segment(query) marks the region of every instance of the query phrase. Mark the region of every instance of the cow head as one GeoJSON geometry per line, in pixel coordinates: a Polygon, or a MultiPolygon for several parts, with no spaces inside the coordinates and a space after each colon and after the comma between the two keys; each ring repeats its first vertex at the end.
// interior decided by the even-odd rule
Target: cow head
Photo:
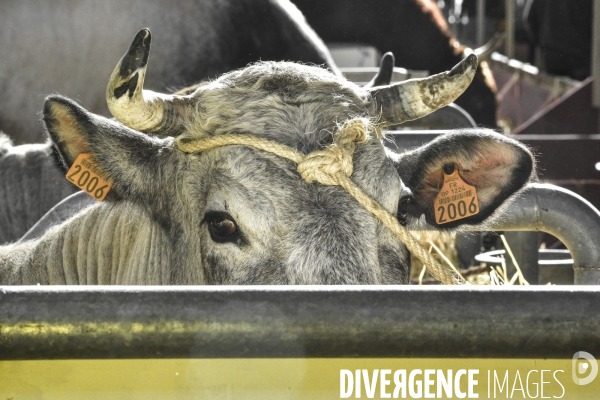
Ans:
{"type": "MultiPolygon", "coordinates": [[[[162,95],[142,89],[151,33],[144,29],[135,38],[131,47],[114,71],[107,89],[109,108],[120,123],[90,113],[72,101],[58,96],[48,97],[43,114],[47,129],[67,166],[82,152],[91,153],[95,161],[115,183],[106,205],[120,204],[120,211],[136,208],[146,222],[134,220],[129,223],[152,223],[162,240],[170,246],[171,268],[179,268],[172,283],[253,284],[349,284],[408,283],[409,258],[405,246],[340,187],[303,182],[293,163],[268,152],[236,145],[190,154],[179,151],[177,143],[224,134],[248,134],[279,142],[307,154],[332,142],[332,133],[348,118],[365,117],[382,126],[422,116],[452,101],[465,89],[474,73],[476,57],[469,58],[448,73],[422,80],[365,90],[321,68],[290,63],[263,62],[229,73],[203,85],[188,96],[162,95]]],[[[405,224],[434,228],[432,196],[440,189],[443,166],[454,165],[468,183],[478,188],[481,213],[460,221],[467,224],[481,222],[530,178],[533,159],[524,147],[491,131],[479,131],[451,133],[419,149],[399,155],[387,151],[375,134],[354,152],[352,180],[391,213],[401,215],[405,224]]]]}

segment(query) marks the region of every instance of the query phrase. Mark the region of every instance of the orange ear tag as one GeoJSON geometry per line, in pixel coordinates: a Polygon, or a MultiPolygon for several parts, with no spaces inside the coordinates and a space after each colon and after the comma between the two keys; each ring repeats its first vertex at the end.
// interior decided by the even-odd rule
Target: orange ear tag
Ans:
{"type": "Polygon", "coordinates": [[[439,225],[451,222],[471,216],[479,213],[479,204],[475,187],[465,183],[459,175],[458,171],[455,167],[453,172],[449,175],[444,172],[444,182],[440,191],[434,200],[435,220],[439,225]]]}
{"type": "Polygon", "coordinates": [[[94,198],[99,201],[103,201],[111,188],[113,183],[102,178],[102,172],[98,166],[90,160],[90,153],[82,153],[77,158],[65,176],[68,180],[94,198]]]}

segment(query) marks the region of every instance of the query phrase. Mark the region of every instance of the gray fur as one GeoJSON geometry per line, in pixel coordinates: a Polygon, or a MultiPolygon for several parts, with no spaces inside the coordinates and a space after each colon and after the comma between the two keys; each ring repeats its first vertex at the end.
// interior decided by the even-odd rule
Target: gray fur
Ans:
{"type": "MultiPolygon", "coordinates": [[[[263,62],[225,75],[198,88],[194,95],[197,105],[192,117],[181,121],[187,130],[177,138],[153,138],[91,113],[66,98],[54,96],[45,101],[44,120],[67,165],[82,151],[91,152],[97,163],[115,183],[106,201],[88,208],[36,240],[0,248],[0,284],[395,284],[408,282],[409,256],[405,246],[341,188],[303,182],[292,163],[269,153],[242,146],[231,146],[209,150],[197,155],[179,152],[175,143],[213,135],[246,133],[277,141],[308,153],[332,142],[332,133],[346,120],[355,116],[377,118],[369,92],[320,68],[290,63],[263,62]],[[219,243],[211,235],[207,218],[215,212],[228,214],[236,222],[241,236],[233,242],[219,243]]],[[[380,140],[373,137],[355,150],[353,181],[391,213],[397,213],[400,198],[410,197],[425,210],[426,194],[445,162],[475,169],[490,157],[498,161],[496,166],[484,165],[501,177],[496,194],[479,202],[483,219],[527,181],[532,168],[532,157],[522,145],[487,130],[452,134],[438,145],[443,158],[424,147],[402,156],[387,153],[380,140]],[[421,173],[421,181],[412,182],[421,173]],[[475,135],[477,142],[468,139],[475,135]]],[[[429,211],[411,207],[409,224],[423,226],[429,211]]],[[[469,171],[476,182],[478,171],[469,171]]]]}

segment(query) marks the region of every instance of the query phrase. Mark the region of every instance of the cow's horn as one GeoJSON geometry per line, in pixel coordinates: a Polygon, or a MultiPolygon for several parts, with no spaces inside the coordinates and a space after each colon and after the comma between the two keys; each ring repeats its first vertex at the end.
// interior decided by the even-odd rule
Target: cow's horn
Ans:
{"type": "Polygon", "coordinates": [[[421,79],[413,79],[382,87],[373,88],[369,90],[374,101],[373,105],[377,108],[375,112],[381,112],[381,123],[388,125],[397,125],[405,122],[423,117],[440,108],[452,102],[462,94],[472,81],[477,67],[477,57],[472,53],[449,71],[421,79]]]}
{"type": "Polygon", "coordinates": [[[134,129],[145,132],[158,132],[162,134],[173,134],[178,128],[178,118],[180,113],[190,99],[185,96],[166,95],[143,89],[143,85],[145,76],[151,41],[151,31],[146,28],[139,31],[136,35],[127,51],[115,68],[110,78],[106,93],[107,102],[110,111],[115,118],[124,124],[134,129]]]}
{"type": "Polygon", "coordinates": [[[363,86],[363,88],[368,89],[379,86],[389,85],[392,79],[394,70],[395,60],[394,56],[392,52],[387,52],[381,58],[379,71],[377,73],[370,82],[363,86]]]}

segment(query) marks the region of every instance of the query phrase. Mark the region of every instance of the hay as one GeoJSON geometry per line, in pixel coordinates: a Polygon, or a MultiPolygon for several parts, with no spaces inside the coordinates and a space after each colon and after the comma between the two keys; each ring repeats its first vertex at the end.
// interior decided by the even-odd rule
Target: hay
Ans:
{"type": "MultiPolygon", "coordinates": [[[[517,271],[513,276],[509,277],[507,271],[505,262],[502,262],[500,266],[489,266],[484,263],[467,269],[458,270],[458,255],[455,244],[456,240],[454,235],[449,233],[432,231],[421,231],[414,233],[415,237],[423,247],[428,249],[439,262],[447,264],[458,273],[464,277],[467,284],[478,285],[513,285],[518,282],[519,285],[530,285],[525,279],[507,242],[504,235],[500,235],[507,253],[513,262],[517,271]]],[[[415,257],[411,256],[411,282],[418,285],[427,284],[441,284],[436,280],[429,274],[421,261],[415,257]]]]}
{"type": "MultiPolygon", "coordinates": [[[[455,236],[449,233],[433,231],[418,231],[412,233],[422,247],[429,250],[433,255],[436,260],[443,264],[448,264],[444,257],[449,261],[449,265],[454,269],[458,264],[458,257],[455,245],[455,236]],[[433,246],[437,247],[443,255],[443,257],[435,251],[433,246]]],[[[439,283],[428,271],[424,270],[424,264],[418,258],[411,254],[411,281],[415,284],[435,284],[439,283]]]]}

